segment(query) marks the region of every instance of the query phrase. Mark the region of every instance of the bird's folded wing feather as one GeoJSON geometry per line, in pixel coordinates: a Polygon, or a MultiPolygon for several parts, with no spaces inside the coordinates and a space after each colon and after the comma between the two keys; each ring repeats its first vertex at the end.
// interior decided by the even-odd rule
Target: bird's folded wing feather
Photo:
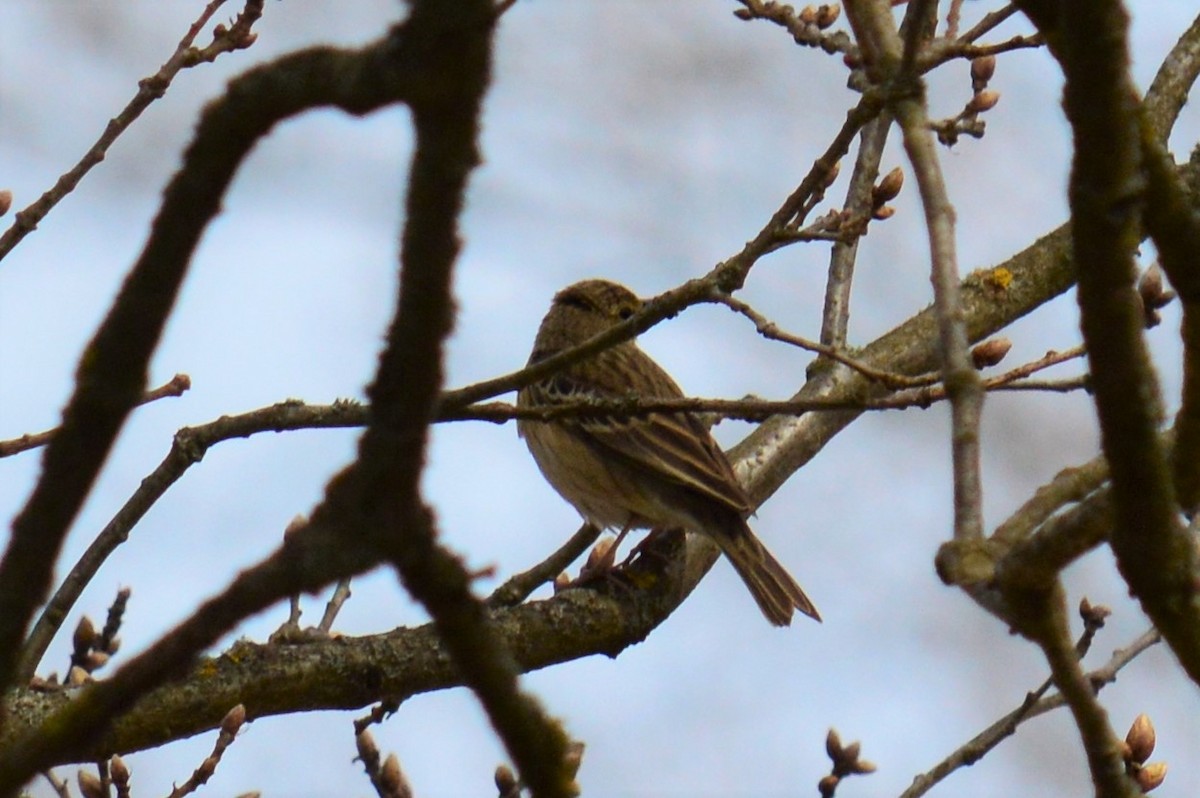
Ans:
{"type": "MultiPolygon", "coordinates": [[[[741,513],[752,510],[748,497],[738,483],[727,459],[703,424],[690,413],[655,414],[625,419],[587,418],[563,419],[558,422],[581,435],[588,443],[620,456],[639,470],[704,494],[741,513]]],[[[551,378],[547,396],[539,397],[553,402],[590,396],[599,399],[622,399],[632,395],[647,398],[681,398],[685,395],[666,372],[640,350],[635,350],[637,356],[611,368],[588,369],[586,382],[580,379],[578,370],[570,368],[551,378]],[[597,374],[610,375],[618,372],[624,381],[620,384],[606,384],[596,381],[597,374]]],[[[619,357],[628,353],[617,349],[601,353],[598,357],[619,357]]]]}

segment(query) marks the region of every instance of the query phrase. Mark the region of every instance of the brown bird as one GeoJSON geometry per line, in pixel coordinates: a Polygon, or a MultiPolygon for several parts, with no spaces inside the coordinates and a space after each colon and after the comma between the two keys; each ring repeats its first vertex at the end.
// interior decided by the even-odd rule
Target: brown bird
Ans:
{"type": "MultiPolygon", "coordinates": [[[[548,422],[520,420],[517,427],[546,479],[586,520],[600,528],[681,528],[705,535],[719,545],[772,625],[788,626],[796,609],[820,621],[817,610],[793,578],[756,537],[745,520],[753,508],[725,456],[705,426],[691,413],[655,413],[631,419],[566,418],[548,422]]],[[[519,391],[518,407],[544,406],[584,398],[617,399],[630,397],[679,398],[685,394],[665,371],[630,339],[519,391]]],[[[529,362],[534,363],[581,343],[630,317],[643,306],[641,300],[626,287],[605,280],[586,280],[559,291],[540,327],[529,362]]]]}

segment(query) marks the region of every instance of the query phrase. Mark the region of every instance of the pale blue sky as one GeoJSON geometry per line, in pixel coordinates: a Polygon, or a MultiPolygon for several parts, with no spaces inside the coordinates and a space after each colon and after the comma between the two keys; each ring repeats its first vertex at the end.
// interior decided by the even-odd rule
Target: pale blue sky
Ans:
{"type": "MultiPolygon", "coordinates": [[[[931,560],[951,520],[946,414],[939,408],[865,417],[838,438],[761,510],[753,525],[816,601],[827,621],[778,631],[765,624],[730,568],[722,563],[660,631],[613,661],[596,657],[528,676],[527,683],[588,747],[580,777],[591,795],[789,795],[809,793],[828,766],[822,742],[830,725],[881,767],[845,795],[890,795],[1013,705],[1045,677],[1040,655],[935,577],[931,560]]],[[[461,311],[448,362],[452,386],[508,371],[524,363],[537,324],[555,289],[582,277],[608,276],[649,295],[706,271],[752,236],[822,151],[852,102],[840,59],[796,47],[779,28],[735,20],[728,0],[558,3],[521,0],[502,23],[484,133],[485,165],[474,175],[456,287],[461,311]]],[[[393,301],[399,205],[409,142],[405,113],[393,109],[360,121],[324,111],[288,123],[265,140],[246,164],[203,244],[152,370],[155,384],[186,371],[194,390],[136,412],[67,545],[69,563],[165,454],[175,429],[293,397],[317,403],[363,395],[393,301]]],[[[199,109],[232,76],[269,57],[312,43],[354,44],[376,38],[399,4],[373,0],[340,3],[268,2],[254,48],[183,74],[78,189],[0,267],[0,439],[54,425],[82,347],[141,246],[163,185],[176,167],[199,109]]],[[[169,492],[96,578],[79,608],[100,618],[118,585],[133,587],[124,651],[136,652],[275,545],[287,521],[315,504],[325,480],[352,456],[354,431],[311,431],[222,443],[169,492]]],[[[7,0],[0,8],[0,182],[23,208],[79,157],[146,76],[166,58],[201,3],[7,0]]],[[[1002,94],[983,142],[967,139],[942,159],[957,207],[963,270],[995,263],[1064,220],[1068,135],[1059,104],[1059,74],[1043,52],[1002,57],[992,86],[1002,94]]],[[[509,573],[535,562],[578,526],[575,514],[542,480],[511,425],[438,426],[425,485],[446,541],[476,565],[509,573]]],[[[371,794],[354,757],[350,712],[255,721],[226,755],[209,791],[304,796],[371,794]]],[[[1095,430],[1086,396],[995,396],[985,420],[986,519],[993,526],[1058,469],[1095,456],[1095,430]]],[[[700,308],[649,333],[642,343],[695,396],[787,396],[801,384],[809,356],[757,338],[749,324],[718,308],[700,308]]],[[[470,695],[461,690],[415,698],[376,733],[382,750],[396,752],[421,797],[490,794],[492,768],[505,758],[470,695]]],[[[891,219],[864,239],[851,330],[856,344],[869,340],[930,302],[925,239],[911,182],[891,219]]],[[[1051,796],[1086,787],[1085,765],[1067,716],[1035,720],[998,751],[945,785],[953,794],[1051,796]]],[[[1194,795],[1200,783],[1192,761],[1200,739],[1195,690],[1159,651],[1138,662],[1104,696],[1120,731],[1142,710],[1159,725],[1160,755],[1174,764],[1161,795],[1194,795]]],[[[743,296],[794,333],[816,338],[827,248],[810,245],[769,256],[754,270],[743,296]]],[[[1070,571],[1071,594],[1119,609],[1094,649],[1096,663],[1145,628],[1102,551],[1070,571]]],[[[354,635],[421,621],[390,572],[359,579],[339,628],[354,635]]],[[[1188,2],[1133,2],[1135,72],[1142,87],[1195,11],[1188,2]]],[[[1012,364],[1077,342],[1075,304],[1067,296],[1014,326],[1012,364]]],[[[130,758],[139,792],[164,794],[202,760],[213,740],[208,736],[130,758]]],[[[36,454],[0,461],[0,515],[11,518],[37,474],[36,454]]],[[[934,114],[955,114],[970,93],[964,64],[932,82],[934,114]]],[[[260,641],[285,617],[280,606],[239,631],[260,641]]],[[[1188,108],[1175,140],[1183,159],[1200,126],[1188,108]]],[[[1161,347],[1169,397],[1178,385],[1175,349],[1161,347]]],[[[49,664],[62,670],[68,641],[57,642],[49,664]]],[[[731,444],[745,427],[726,423],[717,434],[731,444]]],[[[1030,30],[1018,16],[1001,28],[1004,35],[1030,30]]],[[[1154,341],[1174,337],[1174,311],[1154,341]]],[[[996,5],[967,3],[970,20],[996,5]]],[[[903,163],[893,145],[884,168],[903,163]]]]}

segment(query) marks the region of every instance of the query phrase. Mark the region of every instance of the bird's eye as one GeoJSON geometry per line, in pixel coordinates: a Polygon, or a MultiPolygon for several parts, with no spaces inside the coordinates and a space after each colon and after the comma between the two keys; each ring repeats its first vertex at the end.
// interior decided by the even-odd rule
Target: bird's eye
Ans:
{"type": "Polygon", "coordinates": [[[622,308],[618,311],[618,315],[621,320],[626,320],[633,316],[635,311],[633,308],[627,306],[622,308]]]}

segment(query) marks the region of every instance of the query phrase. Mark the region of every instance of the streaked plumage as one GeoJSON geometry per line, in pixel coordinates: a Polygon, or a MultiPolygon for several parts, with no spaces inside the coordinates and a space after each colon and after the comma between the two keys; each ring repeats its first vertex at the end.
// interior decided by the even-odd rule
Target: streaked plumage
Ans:
{"type": "MultiPolygon", "coordinates": [[[[789,625],[795,608],[819,621],[818,612],[796,582],[755,536],[744,519],[753,508],[726,458],[704,425],[692,414],[657,414],[630,419],[563,419],[552,422],[520,421],[517,426],[544,475],[554,488],[589,521],[602,528],[683,528],[706,535],[720,546],[768,619],[775,625],[789,625]]],[[[684,395],[672,378],[631,340],[606,350],[519,392],[518,406],[546,405],[581,397],[616,399],[630,396],[672,398],[684,395]]],[[[559,291],[536,336],[531,364],[584,341],[629,317],[641,307],[641,302],[629,289],[606,280],[587,280],[559,291]]]]}

